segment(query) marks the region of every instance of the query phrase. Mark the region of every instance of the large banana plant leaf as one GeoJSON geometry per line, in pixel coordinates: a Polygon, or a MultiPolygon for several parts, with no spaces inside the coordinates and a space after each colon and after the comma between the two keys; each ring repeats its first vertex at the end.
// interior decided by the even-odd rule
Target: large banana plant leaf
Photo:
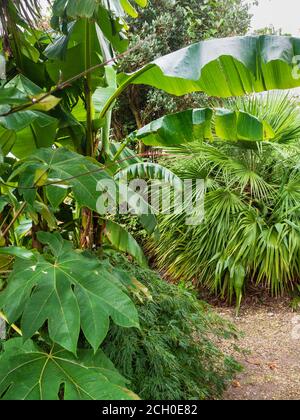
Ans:
{"type": "Polygon", "coordinates": [[[131,165],[119,171],[115,176],[115,180],[120,180],[124,179],[130,180],[134,179],[159,180],[171,185],[179,190],[181,190],[183,186],[181,180],[178,176],[168,169],[158,164],[150,162],[139,162],[131,165]]]}
{"type": "MultiPolygon", "coordinates": [[[[53,12],[54,16],[60,16],[65,14],[69,17],[74,18],[89,18],[93,17],[98,8],[101,7],[98,0],[55,0],[53,7],[53,12]]],[[[135,4],[141,7],[146,7],[149,0],[109,0],[111,1],[104,0],[101,4],[108,9],[113,11],[118,17],[124,15],[124,12],[133,17],[137,17],[138,15],[136,10],[133,5],[135,4]]]]}
{"type": "Polygon", "coordinates": [[[79,55],[83,51],[82,57],[84,56],[84,51],[80,50],[80,44],[85,38],[84,30],[85,23],[83,19],[90,19],[88,24],[90,28],[90,39],[94,44],[92,49],[94,58],[101,56],[103,52],[103,46],[109,50],[112,46],[115,51],[122,52],[126,51],[128,44],[126,33],[127,26],[122,17],[127,14],[133,17],[137,17],[138,13],[133,5],[134,3],[141,7],[147,6],[147,0],[113,0],[100,2],[96,0],[56,0],[53,5],[53,9],[52,26],[58,30],[62,29],[59,23],[63,23],[64,34],[57,37],[54,43],[49,45],[46,50],[46,55],[52,59],[57,58],[64,59],[67,57],[68,61],[73,60],[74,66],[78,69],[80,65],[84,65],[84,60],[78,60],[79,55]],[[78,31],[78,25],[80,28],[81,39],[73,35],[78,31]],[[71,48],[76,57],[67,54],[68,48],[71,48]],[[71,24],[68,20],[76,19],[78,23],[72,22],[71,24]]]}
{"type": "Polygon", "coordinates": [[[116,97],[130,84],[145,84],[178,96],[197,91],[201,91],[211,96],[222,97],[240,96],[254,92],[258,92],[275,89],[288,89],[300,86],[299,68],[297,58],[300,53],[300,38],[277,36],[246,36],[202,41],[167,55],[161,57],[132,74],[120,74],[119,79],[119,88],[115,95],[106,104],[102,111],[102,116],[109,109],[116,97]]]}
{"type": "Polygon", "coordinates": [[[204,91],[209,95],[223,97],[244,95],[248,93],[276,89],[286,89],[300,86],[300,79],[295,77],[295,57],[300,54],[300,38],[273,36],[248,36],[209,40],[197,43],[173,53],[159,58],[131,77],[131,83],[148,84],[174,94],[179,95],[194,91],[204,91]]]}
{"type": "Polygon", "coordinates": [[[203,108],[201,109],[192,109],[177,113],[165,116],[152,122],[139,130],[134,134],[136,138],[143,141],[145,145],[154,146],[174,146],[204,140],[211,140],[215,138],[232,141],[261,141],[273,139],[275,135],[274,131],[267,121],[261,120],[255,116],[243,111],[238,111],[226,109],[219,109],[203,108]]]}

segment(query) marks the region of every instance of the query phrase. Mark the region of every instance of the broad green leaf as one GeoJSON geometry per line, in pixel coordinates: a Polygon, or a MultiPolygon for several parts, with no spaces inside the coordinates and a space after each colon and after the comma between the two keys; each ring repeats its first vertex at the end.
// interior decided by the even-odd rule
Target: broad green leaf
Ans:
{"type": "Polygon", "coordinates": [[[22,105],[28,102],[28,97],[21,91],[15,87],[5,87],[0,88],[0,105],[22,105]]]}
{"type": "Polygon", "coordinates": [[[95,109],[97,112],[101,112],[104,106],[107,101],[116,91],[117,90],[116,71],[112,66],[106,66],[105,69],[105,74],[108,86],[106,87],[101,87],[97,88],[93,95],[93,102],[95,109]]]}
{"type": "Polygon", "coordinates": [[[0,144],[5,155],[11,151],[17,158],[22,158],[30,154],[40,147],[49,147],[54,143],[58,122],[58,120],[40,111],[48,111],[52,109],[59,103],[60,99],[50,95],[41,100],[46,95],[41,88],[22,75],[18,75],[9,82],[4,89],[0,89],[0,106],[1,104],[1,98],[14,107],[19,105],[26,106],[26,110],[21,110],[17,112],[5,113],[0,114],[0,129],[1,133],[0,140],[0,144]],[[6,133],[3,129],[7,129],[6,133]]]}
{"type": "Polygon", "coordinates": [[[94,12],[98,9],[99,3],[97,0],[55,0],[54,2],[52,11],[54,16],[61,17],[67,16],[71,18],[91,18],[94,14],[94,12]]]}
{"type": "Polygon", "coordinates": [[[300,86],[299,67],[296,59],[300,52],[300,38],[277,36],[247,36],[243,37],[235,37],[202,41],[167,55],[160,57],[139,70],[131,74],[120,74],[119,79],[119,87],[117,92],[106,104],[101,114],[103,116],[123,90],[130,84],[145,84],[178,96],[197,91],[204,92],[210,96],[223,97],[241,96],[249,93],[277,89],[288,89],[300,86]]]}
{"type": "Polygon", "coordinates": [[[157,227],[157,219],[155,215],[153,214],[146,214],[144,215],[140,215],[139,218],[140,222],[145,229],[149,235],[155,234],[157,238],[159,235],[159,231],[157,227]]]}
{"type": "Polygon", "coordinates": [[[61,100],[61,99],[56,97],[52,95],[47,95],[43,93],[40,94],[35,96],[31,98],[32,105],[27,109],[31,110],[35,110],[47,112],[56,107],[61,100]]]}
{"type": "Polygon", "coordinates": [[[10,255],[21,259],[30,260],[34,258],[34,253],[24,248],[21,248],[12,246],[10,247],[0,247],[0,254],[3,255],[10,255]]]}
{"type": "Polygon", "coordinates": [[[22,74],[18,74],[5,85],[6,88],[13,88],[17,89],[24,94],[28,96],[32,96],[40,94],[42,90],[39,86],[34,83],[29,79],[23,75],[22,74]]]}
{"type": "MultiPolygon", "coordinates": [[[[49,59],[46,64],[47,72],[54,83],[58,83],[60,79],[67,80],[78,75],[86,70],[86,42],[86,19],[78,19],[72,27],[70,32],[65,40],[58,39],[55,44],[55,49],[48,50],[45,54],[49,54],[49,59]]],[[[90,58],[91,62],[91,66],[99,65],[102,61],[103,54],[97,32],[97,24],[93,21],[89,23],[90,34],[89,32],[91,54],[90,58]]],[[[93,91],[102,84],[103,69],[99,68],[98,70],[91,73],[93,91]]]]}
{"type": "Polygon", "coordinates": [[[211,123],[213,112],[209,109],[196,109],[194,110],[189,110],[174,114],[168,115],[154,121],[137,131],[136,135],[137,139],[142,140],[147,145],[155,146],[156,145],[167,145],[182,144],[193,141],[199,138],[206,138],[208,139],[212,137],[211,128],[211,123]]]}
{"type": "Polygon", "coordinates": [[[0,128],[0,144],[1,150],[4,156],[5,156],[10,152],[12,148],[15,143],[16,139],[16,135],[15,131],[11,130],[7,130],[0,128]]]}
{"type": "Polygon", "coordinates": [[[148,2],[148,0],[135,0],[135,1],[137,4],[138,5],[141,7],[143,7],[143,8],[147,6],[148,2]]]}
{"type": "Polygon", "coordinates": [[[120,0],[121,5],[126,13],[132,17],[134,18],[138,17],[138,14],[136,10],[131,4],[128,0],[120,0]]]}
{"type": "Polygon", "coordinates": [[[109,220],[105,221],[105,235],[111,244],[114,248],[120,251],[128,254],[135,258],[139,264],[143,267],[148,267],[147,261],[142,249],[132,235],[128,232],[120,225],[109,220]]]}
{"type": "Polygon", "coordinates": [[[49,246],[52,256],[35,255],[35,260],[16,260],[13,271],[8,280],[8,286],[0,295],[0,307],[7,317],[10,323],[15,323],[21,316],[21,327],[25,341],[30,338],[48,321],[49,337],[56,343],[76,355],[77,343],[81,327],[84,334],[95,351],[97,350],[107,334],[109,326],[109,318],[119,325],[125,327],[138,327],[138,315],[135,307],[127,295],[113,282],[113,271],[108,269],[108,265],[95,258],[88,257],[72,249],[72,245],[68,241],[64,241],[59,234],[40,232],[37,237],[41,243],[49,246]]]}
{"type": "Polygon", "coordinates": [[[7,205],[8,203],[9,205],[10,201],[8,197],[4,195],[0,195],[0,213],[2,213],[4,209],[7,205]]]}
{"type": "Polygon", "coordinates": [[[54,144],[58,124],[58,120],[46,114],[36,111],[28,111],[24,112],[18,112],[10,117],[15,117],[10,120],[12,123],[12,127],[16,127],[17,133],[17,137],[14,145],[12,149],[12,152],[16,157],[21,158],[28,156],[39,148],[50,147],[54,144]],[[26,114],[31,114],[28,119],[26,114]],[[25,128],[21,129],[22,124],[25,128]]]}
{"type": "Polygon", "coordinates": [[[275,133],[266,121],[261,121],[255,116],[243,111],[236,111],[224,109],[216,109],[215,118],[213,123],[217,137],[223,140],[229,140],[233,141],[240,140],[257,141],[270,140],[275,137],[275,133]]]}
{"type": "Polygon", "coordinates": [[[300,80],[294,77],[295,66],[294,57],[300,53],[300,38],[272,36],[250,36],[246,37],[237,37],[211,40],[199,42],[181,50],[159,58],[147,66],[141,73],[137,72],[132,83],[147,84],[162,89],[174,94],[179,95],[194,91],[203,91],[212,96],[226,97],[243,95],[248,93],[274,89],[286,89],[300,86],[300,80]]]}
{"type": "MultiPolygon", "coordinates": [[[[127,28],[126,22],[122,19],[119,18],[116,14],[111,11],[100,5],[98,10],[96,27],[100,28],[102,33],[102,42],[104,44],[106,39],[111,45],[115,51],[122,53],[126,51],[128,47],[128,40],[126,32],[127,28]]],[[[100,37],[101,33],[98,32],[98,37],[100,37]]]]}
{"type": "Polygon", "coordinates": [[[68,25],[68,33],[63,35],[59,34],[55,37],[54,37],[52,41],[47,47],[44,52],[44,53],[48,59],[54,60],[58,59],[59,60],[63,60],[65,59],[68,48],[69,42],[71,38],[74,27],[74,22],[73,22],[68,25]]]}
{"type": "Polygon", "coordinates": [[[60,98],[47,94],[38,86],[30,80],[23,75],[17,75],[6,84],[4,90],[11,90],[12,94],[12,99],[8,98],[7,103],[17,105],[14,103],[16,94],[19,92],[19,99],[23,98],[21,104],[26,106],[26,110],[47,111],[52,109],[60,102],[60,98]]]}
{"type": "Polygon", "coordinates": [[[0,358],[0,400],[114,400],[139,399],[136,395],[125,388],[127,382],[118,373],[102,351],[98,351],[95,356],[89,350],[82,350],[78,358],[58,346],[54,346],[48,351],[29,340],[24,346],[21,339],[12,339],[5,343],[4,351],[0,358]]]}
{"type": "Polygon", "coordinates": [[[114,175],[121,169],[127,168],[130,165],[143,162],[141,158],[139,158],[133,150],[125,146],[121,143],[111,143],[109,144],[109,148],[107,156],[107,165],[109,172],[114,175]]]}
{"type": "Polygon", "coordinates": [[[165,116],[152,122],[139,130],[134,134],[136,138],[143,141],[146,145],[157,146],[173,146],[198,141],[207,140],[211,140],[215,137],[225,140],[236,141],[241,140],[258,141],[269,140],[273,138],[275,134],[269,124],[265,121],[261,121],[255,116],[243,111],[238,111],[223,109],[216,109],[205,108],[201,109],[193,109],[165,116]]]}
{"type": "Polygon", "coordinates": [[[97,7],[98,6],[96,1],[94,0],[73,0],[67,2],[66,12],[70,17],[77,18],[77,17],[90,18],[92,17],[97,7]]]}
{"type": "Polygon", "coordinates": [[[65,149],[60,148],[58,149],[40,149],[34,154],[28,158],[12,177],[12,178],[17,174],[21,173],[20,182],[23,186],[31,182],[32,187],[35,183],[29,180],[28,168],[29,166],[36,171],[38,169],[48,174],[46,183],[46,192],[50,202],[56,203],[56,208],[65,197],[65,192],[61,191],[66,189],[66,186],[71,187],[78,204],[91,209],[97,212],[97,201],[100,196],[100,192],[97,192],[97,185],[102,180],[111,179],[107,173],[97,161],[83,156],[65,149]],[[47,185],[49,183],[54,185],[47,185]]]}

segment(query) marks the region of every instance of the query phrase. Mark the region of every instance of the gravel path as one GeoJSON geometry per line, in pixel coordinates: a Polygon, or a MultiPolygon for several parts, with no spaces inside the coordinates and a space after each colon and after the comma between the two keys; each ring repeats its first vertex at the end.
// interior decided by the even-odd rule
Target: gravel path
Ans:
{"type": "Polygon", "coordinates": [[[231,320],[244,335],[240,340],[239,345],[245,351],[236,357],[244,367],[243,371],[231,385],[224,396],[224,400],[300,400],[300,314],[293,312],[285,300],[260,304],[250,304],[243,307],[238,318],[234,317],[234,310],[227,308],[216,308],[219,314],[231,320]]]}

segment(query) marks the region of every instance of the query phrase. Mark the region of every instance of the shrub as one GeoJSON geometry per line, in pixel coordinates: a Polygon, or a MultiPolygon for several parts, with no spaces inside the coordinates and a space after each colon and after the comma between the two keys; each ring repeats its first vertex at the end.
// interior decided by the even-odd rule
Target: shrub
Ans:
{"type": "Polygon", "coordinates": [[[237,362],[231,357],[225,356],[215,343],[217,340],[236,337],[236,332],[231,325],[217,316],[208,305],[197,300],[191,292],[184,288],[165,282],[154,272],[131,264],[123,257],[114,255],[114,261],[125,268],[144,285],[149,289],[141,300],[141,295],[133,294],[138,310],[140,321],[141,329],[127,329],[112,326],[104,345],[104,350],[124,376],[131,381],[131,387],[142,399],[161,400],[179,400],[215,398],[220,397],[227,384],[239,369],[237,362]]]}

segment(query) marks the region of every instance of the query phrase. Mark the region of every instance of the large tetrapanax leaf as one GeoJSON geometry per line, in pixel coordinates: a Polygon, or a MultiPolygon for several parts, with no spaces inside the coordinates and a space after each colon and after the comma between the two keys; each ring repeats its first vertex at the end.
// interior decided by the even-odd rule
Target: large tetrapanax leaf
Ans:
{"type": "Polygon", "coordinates": [[[0,357],[0,399],[7,400],[124,400],[137,399],[137,396],[125,388],[127,382],[115,369],[113,365],[100,349],[94,356],[91,351],[85,350],[79,351],[78,358],[58,346],[54,346],[48,351],[32,342],[22,343],[22,339],[12,339],[4,344],[4,351],[0,357]]]}
{"type": "Polygon", "coordinates": [[[54,149],[48,148],[44,148],[39,150],[25,160],[23,162],[12,175],[12,179],[20,173],[20,191],[29,202],[32,202],[35,196],[35,188],[29,189],[35,185],[40,187],[45,186],[46,191],[49,201],[54,207],[58,206],[65,196],[65,187],[71,187],[75,198],[80,206],[87,207],[97,212],[96,204],[100,194],[97,190],[97,185],[101,180],[110,179],[109,175],[97,161],[62,148],[54,149]]]}
{"type": "Polygon", "coordinates": [[[15,323],[21,317],[21,328],[25,340],[31,338],[47,320],[49,335],[53,342],[76,354],[77,343],[81,327],[84,334],[91,345],[96,351],[108,332],[110,316],[117,325],[125,327],[138,327],[138,316],[135,307],[130,299],[116,284],[113,272],[107,264],[95,258],[86,256],[72,249],[72,245],[67,241],[63,240],[59,234],[51,234],[43,232],[38,235],[39,241],[49,246],[49,256],[36,254],[34,260],[16,260],[13,270],[8,280],[7,288],[0,294],[0,308],[6,315],[10,323],[15,323]]]}
{"type": "Polygon", "coordinates": [[[238,141],[238,140],[257,141],[270,140],[276,135],[268,122],[246,112],[237,110],[204,108],[202,109],[192,109],[165,116],[152,122],[139,130],[134,134],[136,138],[143,141],[146,145],[157,146],[173,146],[198,141],[207,140],[211,140],[216,137],[223,140],[238,141]]]}
{"type": "MultiPolygon", "coordinates": [[[[100,6],[100,2],[97,0],[55,0],[53,6],[53,15],[57,17],[62,17],[66,15],[71,18],[89,18],[93,17],[93,16],[100,6]]],[[[148,0],[110,0],[109,2],[105,0],[102,4],[108,10],[112,11],[116,16],[120,17],[124,15],[124,12],[133,17],[137,17],[137,13],[132,4],[135,4],[141,7],[146,7],[148,0]]]]}
{"type": "Polygon", "coordinates": [[[49,147],[53,145],[55,140],[57,127],[58,127],[58,120],[44,113],[37,111],[20,111],[12,114],[6,117],[0,117],[0,123],[9,131],[15,131],[15,141],[11,148],[12,153],[19,158],[23,158],[29,155],[39,148],[44,147],[49,147]]]}

